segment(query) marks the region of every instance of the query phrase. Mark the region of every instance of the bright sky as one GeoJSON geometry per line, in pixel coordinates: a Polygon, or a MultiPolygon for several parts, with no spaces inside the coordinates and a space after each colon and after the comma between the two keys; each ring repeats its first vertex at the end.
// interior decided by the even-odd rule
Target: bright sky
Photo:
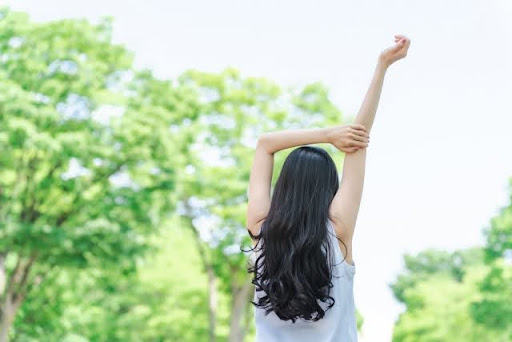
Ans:
{"type": "Polygon", "coordinates": [[[246,1],[239,0],[195,1],[58,1],[18,0],[3,2],[15,9],[29,12],[34,20],[47,20],[68,17],[85,17],[95,20],[104,15],[114,15],[115,41],[124,43],[136,53],[137,65],[151,67],[159,76],[173,78],[189,68],[217,72],[228,66],[236,67],[246,76],[264,76],[283,84],[303,84],[320,80],[331,89],[332,99],[346,115],[355,115],[367,88],[379,51],[393,43],[393,34],[406,34],[412,41],[408,57],[390,68],[371,135],[364,194],[354,240],[353,253],[357,268],[355,283],[355,302],[365,319],[361,342],[390,341],[393,323],[402,309],[394,300],[388,286],[402,268],[402,255],[431,247],[454,249],[483,244],[482,228],[508,199],[507,180],[512,174],[512,112],[509,107],[512,90],[512,3],[507,0],[476,1],[417,0],[361,1],[246,1]]]}

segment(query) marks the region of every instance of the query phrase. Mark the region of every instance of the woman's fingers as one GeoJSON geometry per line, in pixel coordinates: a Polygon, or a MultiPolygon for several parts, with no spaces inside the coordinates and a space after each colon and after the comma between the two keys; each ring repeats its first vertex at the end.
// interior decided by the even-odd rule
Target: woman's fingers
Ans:
{"type": "Polygon", "coordinates": [[[411,43],[410,39],[406,39],[406,41],[405,46],[407,50],[410,45],[410,41],[411,43]]]}
{"type": "Polygon", "coordinates": [[[359,149],[355,147],[349,147],[351,148],[346,148],[342,149],[343,152],[348,153],[352,153],[357,151],[359,149]]]}
{"type": "Polygon", "coordinates": [[[350,144],[350,147],[359,147],[364,148],[368,146],[368,143],[367,142],[357,141],[353,140],[350,144]]]}
{"type": "Polygon", "coordinates": [[[350,127],[356,130],[361,130],[365,132],[367,131],[365,126],[360,124],[350,124],[350,127]]]}
{"type": "Polygon", "coordinates": [[[365,137],[368,137],[368,133],[366,129],[363,125],[357,124],[351,124],[351,128],[354,130],[351,133],[365,137]]]}
{"type": "Polygon", "coordinates": [[[409,39],[403,35],[395,35],[394,38],[395,43],[398,43],[399,46],[404,46],[408,47],[410,43],[410,39],[409,39]]]}
{"type": "Polygon", "coordinates": [[[395,46],[394,49],[395,51],[399,51],[404,47],[405,43],[406,42],[402,39],[403,40],[398,41],[395,46]]]}
{"type": "Polygon", "coordinates": [[[368,138],[366,134],[361,134],[359,135],[355,134],[352,138],[352,140],[364,142],[368,142],[368,138]]]}
{"type": "Polygon", "coordinates": [[[410,44],[410,40],[405,40],[405,43],[402,44],[400,49],[399,54],[402,58],[406,56],[407,54],[408,49],[410,44]]]}
{"type": "Polygon", "coordinates": [[[406,38],[408,37],[404,37],[400,39],[399,44],[407,49],[409,47],[410,43],[410,39],[406,38]]]}
{"type": "Polygon", "coordinates": [[[347,153],[352,153],[357,151],[361,149],[363,147],[347,147],[349,148],[344,148],[343,151],[347,153]]]}

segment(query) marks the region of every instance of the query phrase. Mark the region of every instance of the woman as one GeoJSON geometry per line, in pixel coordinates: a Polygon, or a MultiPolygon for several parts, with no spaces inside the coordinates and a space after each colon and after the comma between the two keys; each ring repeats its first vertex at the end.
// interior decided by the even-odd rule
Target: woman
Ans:
{"type": "Polygon", "coordinates": [[[353,288],[353,279],[356,267],[353,259],[352,242],[363,189],[365,169],[366,151],[386,72],[391,64],[406,56],[410,43],[409,39],[401,35],[395,35],[395,44],[381,53],[367,93],[353,124],[328,128],[293,130],[265,133],[259,138],[251,171],[248,195],[247,228],[253,240],[255,259],[248,271],[253,272],[256,337],[256,341],[271,342],[330,341],[357,342],[357,334],[353,288]],[[286,158],[271,199],[270,192],[274,152],[300,145],[286,158]],[[321,148],[303,145],[316,143],[331,143],[346,154],[340,184],[335,164],[330,156],[321,148]]]}

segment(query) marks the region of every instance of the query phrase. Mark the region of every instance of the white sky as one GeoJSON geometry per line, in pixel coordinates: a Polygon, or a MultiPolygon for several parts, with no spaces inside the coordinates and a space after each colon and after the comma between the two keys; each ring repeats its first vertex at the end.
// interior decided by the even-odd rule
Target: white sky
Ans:
{"type": "Polygon", "coordinates": [[[355,281],[356,304],[366,320],[360,342],[390,341],[393,323],[402,308],[394,300],[388,285],[402,268],[402,255],[431,247],[455,249],[484,243],[482,229],[508,199],[507,180],[512,174],[512,112],[509,107],[512,90],[512,4],[509,0],[468,1],[396,1],[267,1],[228,0],[206,1],[56,1],[19,0],[5,2],[14,9],[28,11],[35,20],[59,19],[65,17],[85,17],[95,20],[104,15],[115,16],[115,40],[123,43],[136,53],[136,65],[150,67],[160,76],[174,78],[188,68],[217,72],[228,66],[236,67],[246,76],[264,76],[283,84],[300,84],[321,81],[330,87],[333,100],[347,116],[356,113],[367,87],[379,52],[392,43],[394,34],[406,34],[412,41],[407,59],[392,66],[388,73],[377,117],[371,134],[364,194],[353,247],[357,271],[355,281]]]}

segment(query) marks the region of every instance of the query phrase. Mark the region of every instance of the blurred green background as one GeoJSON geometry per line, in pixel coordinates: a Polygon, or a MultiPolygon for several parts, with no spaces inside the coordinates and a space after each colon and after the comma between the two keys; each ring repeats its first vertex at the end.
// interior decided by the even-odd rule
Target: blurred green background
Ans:
{"type": "MultiPolygon", "coordinates": [[[[187,70],[174,80],[159,78],[149,69],[135,68],[133,53],[112,41],[113,20],[106,18],[96,24],[77,19],[33,23],[27,14],[2,7],[0,15],[0,341],[251,341],[254,335],[251,300],[253,292],[246,269],[247,257],[239,249],[250,245],[245,226],[246,195],[254,141],[261,132],[279,129],[326,126],[350,122],[330,100],[328,90],[321,82],[286,88],[266,78],[244,77],[235,67],[216,73],[187,70]],[[216,163],[206,159],[217,153],[216,163]]],[[[485,245],[454,251],[431,249],[404,255],[404,269],[390,285],[391,292],[404,309],[393,327],[393,341],[512,341],[512,202],[507,203],[482,231],[486,240],[485,245]]],[[[276,154],[274,180],[286,154],[276,154]]],[[[358,312],[359,329],[364,326],[364,313],[358,312]]],[[[336,160],[340,158],[331,146],[325,146],[336,160]]]]}

